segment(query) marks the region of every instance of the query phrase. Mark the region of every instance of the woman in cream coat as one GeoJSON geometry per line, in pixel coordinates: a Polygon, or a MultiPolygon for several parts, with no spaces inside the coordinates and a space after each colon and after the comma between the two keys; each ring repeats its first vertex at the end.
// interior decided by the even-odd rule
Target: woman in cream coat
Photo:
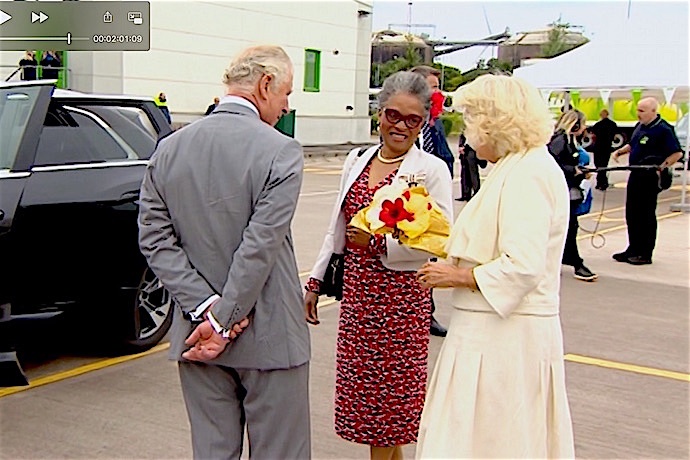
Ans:
{"type": "Polygon", "coordinates": [[[424,186],[448,219],[452,219],[452,181],[444,161],[417,148],[415,143],[429,110],[430,94],[426,81],[419,75],[408,72],[399,72],[387,78],[379,95],[382,144],[363,151],[356,149],[349,154],[345,162],[339,195],[333,210],[330,225],[307,287],[305,298],[306,317],[311,324],[318,324],[317,304],[321,281],[332,253],[345,254],[343,297],[341,303],[336,356],[335,431],[346,440],[369,445],[371,459],[401,460],[402,446],[416,441],[426,388],[431,299],[430,290],[421,287],[416,278],[416,272],[432,254],[403,246],[388,235],[371,235],[348,225],[354,215],[370,203],[375,191],[389,184],[414,182],[424,186]]]}
{"type": "Polygon", "coordinates": [[[459,214],[447,245],[449,260],[445,263],[428,263],[417,273],[421,284],[428,287],[452,287],[454,313],[430,383],[422,417],[417,454],[417,458],[566,458],[574,456],[571,421],[565,386],[562,335],[559,314],[560,269],[569,216],[569,194],[562,172],[545,146],[551,135],[553,124],[548,108],[536,89],[514,77],[485,75],[463,88],[456,100],[464,115],[468,143],[476,149],[478,157],[494,164],[493,169],[478,193],[459,214]]]}

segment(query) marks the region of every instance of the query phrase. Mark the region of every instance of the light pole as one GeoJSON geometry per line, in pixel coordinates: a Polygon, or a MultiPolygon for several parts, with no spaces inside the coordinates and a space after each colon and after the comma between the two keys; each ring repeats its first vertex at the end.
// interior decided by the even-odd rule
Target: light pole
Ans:
{"type": "Polygon", "coordinates": [[[438,88],[443,92],[444,90],[445,68],[445,65],[441,57],[436,57],[433,59],[437,59],[439,60],[437,62],[441,64],[440,87],[438,88]]]}
{"type": "Polygon", "coordinates": [[[442,69],[440,87],[441,91],[444,91],[444,80],[445,66],[443,61],[441,60],[442,69]]]}
{"type": "MultiPolygon", "coordinates": [[[[439,56],[439,61],[442,67],[441,77],[440,82],[440,90],[443,91],[444,91],[444,83],[445,65],[442,58],[440,57],[439,56]]],[[[445,36],[443,36],[443,40],[445,40],[448,38],[445,36]]]]}

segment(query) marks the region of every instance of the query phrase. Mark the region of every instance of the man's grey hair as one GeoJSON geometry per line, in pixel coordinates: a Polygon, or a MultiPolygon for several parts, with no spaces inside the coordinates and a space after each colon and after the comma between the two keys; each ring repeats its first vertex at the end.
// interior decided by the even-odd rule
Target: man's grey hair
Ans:
{"type": "Polygon", "coordinates": [[[247,88],[251,87],[264,75],[268,75],[272,77],[271,86],[282,84],[292,72],[293,67],[290,59],[285,51],[280,46],[264,45],[247,48],[234,58],[224,72],[223,79],[223,83],[230,86],[238,86],[247,88]]]}
{"type": "Polygon", "coordinates": [[[385,108],[389,99],[396,94],[403,93],[417,97],[422,104],[427,114],[431,105],[431,91],[424,77],[419,74],[408,71],[400,71],[391,75],[385,80],[381,91],[378,96],[379,106],[385,108]]]}

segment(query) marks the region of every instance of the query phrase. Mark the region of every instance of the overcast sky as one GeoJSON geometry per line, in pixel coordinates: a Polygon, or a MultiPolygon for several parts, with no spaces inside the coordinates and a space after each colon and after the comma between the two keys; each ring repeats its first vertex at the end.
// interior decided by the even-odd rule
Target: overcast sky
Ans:
{"type": "MultiPolygon", "coordinates": [[[[432,38],[454,40],[478,39],[503,31],[507,26],[512,33],[545,28],[547,24],[561,18],[562,22],[582,26],[584,34],[591,40],[602,40],[613,41],[634,39],[668,44],[688,41],[688,4],[684,1],[647,1],[631,0],[628,18],[629,1],[592,1],[576,0],[565,2],[548,0],[527,2],[520,1],[438,1],[417,0],[412,2],[411,24],[429,24],[436,27],[413,27],[412,32],[429,34],[432,38]]],[[[373,31],[385,29],[392,23],[394,30],[406,31],[410,9],[407,1],[374,0],[373,31]]],[[[447,64],[458,66],[464,71],[472,68],[478,59],[496,57],[493,47],[476,47],[437,58],[447,64]]]]}

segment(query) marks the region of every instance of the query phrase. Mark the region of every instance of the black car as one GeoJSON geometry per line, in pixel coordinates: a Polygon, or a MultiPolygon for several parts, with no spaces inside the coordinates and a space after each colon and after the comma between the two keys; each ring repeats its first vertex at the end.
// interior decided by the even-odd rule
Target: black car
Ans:
{"type": "Polygon", "coordinates": [[[138,247],[137,200],[146,165],[158,139],[172,130],[152,99],[106,95],[94,95],[56,89],[51,82],[0,83],[0,252],[2,271],[0,279],[0,337],[11,325],[13,319],[35,316],[45,317],[60,314],[81,307],[79,314],[86,316],[89,322],[133,351],[149,348],[161,340],[170,326],[172,313],[170,296],[149,269],[138,247]]]}

